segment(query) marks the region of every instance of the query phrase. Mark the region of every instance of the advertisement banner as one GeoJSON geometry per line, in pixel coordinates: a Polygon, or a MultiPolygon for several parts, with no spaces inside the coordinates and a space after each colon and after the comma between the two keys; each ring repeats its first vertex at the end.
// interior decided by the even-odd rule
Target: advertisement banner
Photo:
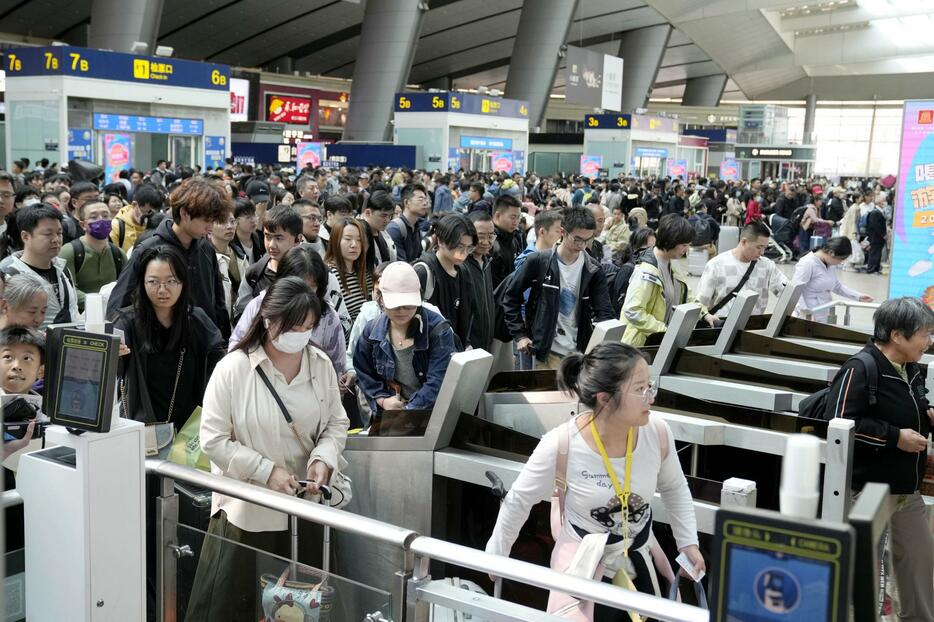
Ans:
{"type": "Polygon", "coordinates": [[[580,174],[590,177],[594,177],[598,175],[600,170],[603,166],[603,157],[599,155],[581,155],[580,160],[580,174]]]}
{"type": "Polygon", "coordinates": [[[512,139],[506,138],[468,136],[462,135],[460,139],[460,147],[474,149],[493,149],[509,151],[512,150],[513,143],[512,139]]]}
{"type": "Polygon", "coordinates": [[[920,101],[906,101],[904,105],[900,155],[893,221],[893,245],[888,297],[910,296],[919,298],[930,307],[934,308],[934,213],[934,100],[920,101]]]}
{"type": "Polygon", "coordinates": [[[222,136],[204,136],[205,168],[215,168],[224,166],[226,155],[226,137],[222,136]]]}
{"type": "Polygon", "coordinates": [[[668,175],[673,178],[678,177],[686,180],[687,172],[687,159],[668,159],[667,161],[668,175]]]}
{"type": "Polygon", "coordinates": [[[266,120],[272,122],[280,122],[298,125],[309,125],[311,117],[311,97],[290,96],[275,94],[266,94],[266,120]]]}
{"type": "Polygon", "coordinates": [[[739,180],[739,165],[735,159],[725,159],[720,163],[719,178],[723,180],[739,180]]]}
{"type": "Polygon", "coordinates": [[[249,114],[249,104],[250,84],[248,80],[239,78],[231,78],[230,83],[230,122],[236,122],[247,121],[249,114]]]}
{"type": "Polygon", "coordinates": [[[124,133],[106,133],[103,135],[105,178],[108,183],[117,181],[119,172],[130,168],[131,156],[131,135],[124,133]]]}
{"type": "Polygon", "coordinates": [[[89,128],[70,128],[68,131],[68,160],[76,159],[93,160],[92,133],[89,128]]]}
{"type": "Polygon", "coordinates": [[[494,171],[512,174],[515,170],[515,162],[514,153],[510,151],[503,151],[499,152],[492,152],[491,156],[492,168],[494,171]]]}
{"type": "Polygon", "coordinates": [[[307,167],[315,168],[321,165],[323,159],[322,154],[323,143],[317,142],[298,142],[296,145],[296,163],[297,171],[300,171],[307,167]]]}
{"type": "Polygon", "coordinates": [[[520,175],[526,175],[525,152],[520,150],[518,151],[513,151],[514,155],[516,170],[520,175]]]}
{"type": "Polygon", "coordinates": [[[460,168],[459,153],[458,149],[454,147],[450,147],[448,150],[448,160],[447,169],[454,171],[456,171],[460,168]]]}

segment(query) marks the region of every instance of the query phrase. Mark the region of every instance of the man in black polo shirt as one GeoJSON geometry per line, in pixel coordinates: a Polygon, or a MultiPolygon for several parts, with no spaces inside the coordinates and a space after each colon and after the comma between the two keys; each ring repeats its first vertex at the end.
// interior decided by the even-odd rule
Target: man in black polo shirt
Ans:
{"type": "Polygon", "coordinates": [[[421,224],[423,219],[427,217],[429,204],[427,191],[422,184],[409,184],[402,189],[401,195],[403,206],[402,216],[396,218],[389,223],[387,230],[395,245],[398,260],[411,263],[419,259],[423,251],[421,243],[421,224]]]}

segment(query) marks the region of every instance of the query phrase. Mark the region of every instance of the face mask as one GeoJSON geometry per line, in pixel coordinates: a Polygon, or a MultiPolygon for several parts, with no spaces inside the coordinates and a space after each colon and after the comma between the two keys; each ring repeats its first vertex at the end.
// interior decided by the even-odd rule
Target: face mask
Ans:
{"type": "Polygon", "coordinates": [[[112,228],[112,221],[108,220],[100,220],[88,223],[88,232],[91,237],[100,240],[106,240],[110,235],[112,228]]]}
{"type": "MultiPolygon", "coordinates": [[[[312,330],[301,332],[290,332],[282,333],[272,340],[272,344],[278,351],[291,354],[301,352],[309,343],[311,336],[312,330]]],[[[269,320],[264,321],[268,330],[269,327],[269,320]]]]}

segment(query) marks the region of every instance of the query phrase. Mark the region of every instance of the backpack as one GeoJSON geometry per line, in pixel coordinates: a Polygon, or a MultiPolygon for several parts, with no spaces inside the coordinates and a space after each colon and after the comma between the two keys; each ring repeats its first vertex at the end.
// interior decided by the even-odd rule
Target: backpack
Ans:
{"type": "Polygon", "coordinates": [[[425,261],[417,261],[416,263],[412,264],[414,269],[415,269],[420,281],[423,281],[421,272],[418,268],[421,266],[425,273],[424,277],[422,297],[423,301],[429,301],[433,294],[434,288],[434,278],[432,269],[425,261]]]}
{"type": "Polygon", "coordinates": [[[790,219],[792,231],[794,235],[797,235],[800,230],[802,221],[807,208],[806,206],[802,206],[795,209],[792,214],[790,219]]]}
{"type": "Polygon", "coordinates": [[[697,246],[704,246],[713,242],[713,232],[710,224],[710,220],[701,215],[696,218],[693,224],[694,228],[694,236],[690,245],[697,246]]]}
{"type": "MultiPolygon", "coordinates": [[[[80,239],[73,239],[70,243],[74,253],[75,279],[82,266],[85,256],[85,249],[83,244],[80,239]]],[[[117,245],[108,240],[108,245],[113,257],[116,273],[118,277],[122,271],[123,265],[123,257],[117,245]]]]}
{"type": "MultiPolygon", "coordinates": [[[[800,402],[798,416],[828,421],[833,419],[834,410],[827,409],[827,401],[833,384],[814,393],[800,402]]],[[[867,379],[869,395],[868,402],[871,406],[877,404],[878,378],[879,374],[876,362],[870,353],[861,351],[853,356],[864,364],[867,379]]],[[[841,376],[839,371],[833,382],[841,376]]]]}

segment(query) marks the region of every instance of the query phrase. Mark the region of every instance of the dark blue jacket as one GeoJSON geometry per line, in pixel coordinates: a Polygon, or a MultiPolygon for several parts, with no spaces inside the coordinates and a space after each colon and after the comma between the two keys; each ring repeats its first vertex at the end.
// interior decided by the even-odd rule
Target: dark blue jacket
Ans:
{"type": "MultiPolygon", "coordinates": [[[[415,335],[413,365],[422,385],[405,406],[406,409],[432,409],[437,398],[451,355],[456,352],[453,331],[448,322],[437,313],[422,307],[414,320],[420,328],[415,335]]],[[[358,382],[373,412],[377,411],[376,399],[393,396],[395,392],[387,384],[395,379],[396,360],[389,334],[389,317],[384,313],[368,323],[357,342],[353,358],[353,365],[358,377],[358,382]]]]}

